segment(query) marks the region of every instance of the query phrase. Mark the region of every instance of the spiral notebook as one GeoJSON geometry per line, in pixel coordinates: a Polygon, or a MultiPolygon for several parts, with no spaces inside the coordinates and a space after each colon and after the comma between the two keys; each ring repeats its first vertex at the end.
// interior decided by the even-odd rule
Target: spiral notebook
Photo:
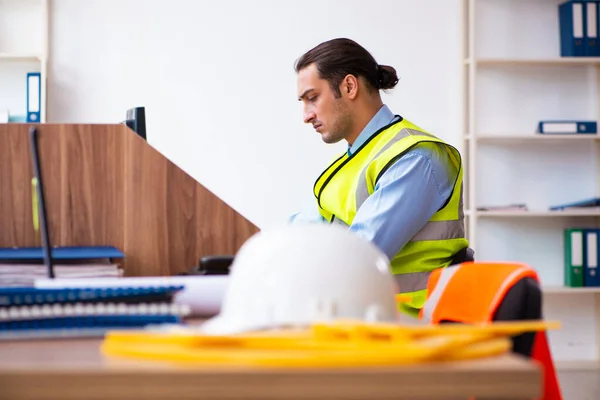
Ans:
{"type": "Polygon", "coordinates": [[[175,294],[185,287],[181,285],[166,285],[164,286],[140,287],[101,287],[79,288],[16,288],[8,287],[0,288],[0,309],[13,306],[47,305],[86,303],[171,303],[175,294]]]}
{"type": "Polygon", "coordinates": [[[44,337],[70,333],[71,335],[81,333],[102,335],[106,330],[117,329],[138,328],[154,324],[179,324],[190,312],[189,306],[173,303],[173,297],[184,286],[153,286],[155,287],[85,288],[69,288],[53,289],[31,288],[0,288],[0,339],[26,337],[44,337]]]}

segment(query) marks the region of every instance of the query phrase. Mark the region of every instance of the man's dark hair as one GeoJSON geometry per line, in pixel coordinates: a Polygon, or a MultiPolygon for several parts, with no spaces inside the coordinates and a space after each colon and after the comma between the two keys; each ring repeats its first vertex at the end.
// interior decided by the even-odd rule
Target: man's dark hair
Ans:
{"type": "Polygon", "coordinates": [[[315,63],[321,79],[326,79],[338,99],[341,95],[339,85],[343,78],[349,74],[358,77],[362,76],[368,83],[371,89],[380,90],[392,89],[397,84],[398,80],[396,71],[393,67],[385,65],[379,65],[368,51],[353,40],[343,38],[339,38],[323,42],[307,52],[296,61],[295,68],[296,73],[314,63],[315,63]]]}

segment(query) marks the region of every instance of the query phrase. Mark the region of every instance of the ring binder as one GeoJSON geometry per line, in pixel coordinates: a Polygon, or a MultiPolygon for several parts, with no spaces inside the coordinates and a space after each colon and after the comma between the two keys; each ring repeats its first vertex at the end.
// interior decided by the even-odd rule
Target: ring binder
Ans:
{"type": "Polygon", "coordinates": [[[129,303],[140,302],[152,303],[163,302],[171,302],[175,294],[185,287],[180,285],[175,286],[133,287],[111,287],[89,288],[72,288],[48,289],[21,287],[14,287],[0,288],[0,308],[21,305],[32,305],[55,304],[78,303],[101,302],[105,303],[112,302],[125,302],[129,303]]]}
{"type": "Polygon", "coordinates": [[[0,309],[0,322],[13,321],[27,321],[51,319],[70,317],[133,316],[155,315],[184,317],[190,314],[190,306],[180,304],[158,303],[141,303],[137,304],[115,303],[75,303],[73,304],[51,304],[28,306],[16,306],[0,309]]]}

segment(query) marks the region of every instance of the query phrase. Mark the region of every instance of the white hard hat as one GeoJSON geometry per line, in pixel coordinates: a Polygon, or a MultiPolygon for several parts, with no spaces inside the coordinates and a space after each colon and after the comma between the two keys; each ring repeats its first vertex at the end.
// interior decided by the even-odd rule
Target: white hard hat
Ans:
{"type": "Polygon", "coordinates": [[[231,267],[230,280],[219,315],[205,322],[200,328],[206,334],[231,334],[255,330],[307,326],[313,323],[343,319],[370,321],[393,322],[397,320],[398,310],[395,299],[398,288],[390,270],[388,257],[369,241],[337,225],[306,224],[287,226],[255,234],[240,248],[231,267]]]}

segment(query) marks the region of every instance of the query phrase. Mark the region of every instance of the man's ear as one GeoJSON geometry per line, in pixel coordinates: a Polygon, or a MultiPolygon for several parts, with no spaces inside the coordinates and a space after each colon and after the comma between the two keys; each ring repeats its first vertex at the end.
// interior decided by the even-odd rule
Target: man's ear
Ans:
{"type": "Polygon", "coordinates": [[[348,98],[352,100],[356,98],[358,94],[359,87],[358,83],[358,79],[352,74],[347,74],[343,79],[340,85],[340,90],[343,96],[348,98]]]}

